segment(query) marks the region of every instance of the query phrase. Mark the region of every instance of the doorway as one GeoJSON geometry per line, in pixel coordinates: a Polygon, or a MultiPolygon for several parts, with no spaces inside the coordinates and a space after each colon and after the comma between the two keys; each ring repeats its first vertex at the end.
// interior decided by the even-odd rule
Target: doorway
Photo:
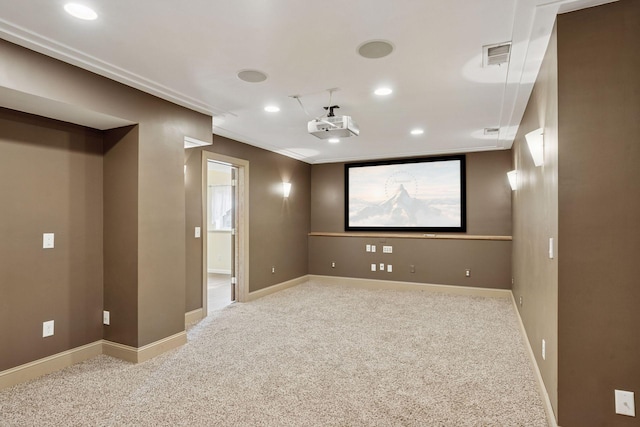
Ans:
{"type": "Polygon", "coordinates": [[[248,254],[248,227],[247,218],[248,194],[246,190],[248,179],[248,162],[209,152],[203,151],[202,167],[203,171],[203,223],[205,232],[203,242],[203,310],[207,315],[236,301],[244,301],[246,293],[248,254]]]}

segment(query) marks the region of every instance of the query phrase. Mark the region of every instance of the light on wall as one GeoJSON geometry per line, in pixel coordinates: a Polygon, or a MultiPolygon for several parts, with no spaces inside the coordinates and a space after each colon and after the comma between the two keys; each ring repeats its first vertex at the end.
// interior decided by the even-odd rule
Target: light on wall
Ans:
{"type": "Polygon", "coordinates": [[[287,182],[283,182],[282,184],[283,188],[283,194],[284,198],[288,198],[291,190],[291,183],[287,182]]]}
{"type": "Polygon", "coordinates": [[[512,190],[514,191],[517,190],[517,177],[518,173],[516,169],[506,173],[512,190]]]}
{"type": "Polygon", "coordinates": [[[543,129],[539,128],[525,135],[526,140],[535,165],[537,167],[542,165],[544,161],[544,144],[543,129]]]}

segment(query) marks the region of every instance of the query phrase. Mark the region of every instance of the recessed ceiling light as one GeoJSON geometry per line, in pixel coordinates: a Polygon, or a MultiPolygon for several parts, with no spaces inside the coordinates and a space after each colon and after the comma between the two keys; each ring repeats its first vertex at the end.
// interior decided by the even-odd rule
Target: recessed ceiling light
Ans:
{"type": "Polygon", "coordinates": [[[390,42],[382,40],[371,40],[360,45],[357,49],[358,54],[365,58],[372,59],[376,59],[385,57],[392,53],[394,47],[390,42]]]}
{"type": "Polygon", "coordinates": [[[95,20],[98,16],[96,12],[92,9],[84,5],[76,3],[67,3],[64,7],[65,11],[71,15],[77,18],[85,20],[95,20]]]}
{"type": "Polygon", "coordinates": [[[341,142],[339,138],[330,138],[329,137],[328,142],[333,144],[341,142]]]}
{"type": "Polygon", "coordinates": [[[276,106],[272,105],[269,105],[264,108],[265,111],[273,113],[281,111],[280,110],[280,108],[276,106]]]}
{"type": "Polygon", "coordinates": [[[383,96],[389,95],[393,92],[392,89],[386,87],[382,87],[375,90],[374,92],[376,95],[383,96]]]}
{"type": "Polygon", "coordinates": [[[237,77],[245,82],[256,83],[264,81],[267,79],[267,75],[261,71],[255,70],[242,70],[237,73],[237,77]]]}
{"type": "Polygon", "coordinates": [[[414,129],[409,132],[413,135],[420,135],[424,133],[424,130],[422,129],[414,129]]]}

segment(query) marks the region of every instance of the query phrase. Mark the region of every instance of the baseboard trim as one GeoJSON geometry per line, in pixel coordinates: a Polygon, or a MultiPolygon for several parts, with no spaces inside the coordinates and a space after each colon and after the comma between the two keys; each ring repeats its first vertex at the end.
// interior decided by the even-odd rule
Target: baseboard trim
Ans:
{"type": "Polygon", "coordinates": [[[185,331],[181,332],[141,347],[137,348],[109,341],[103,339],[103,353],[110,356],[134,363],[140,363],[155,357],[165,352],[183,345],[187,342],[187,336],[185,331]]]}
{"type": "Polygon", "coordinates": [[[305,275],[288,281],[277,284],[252,292],[248,294],[245,302],[253,301],[257,299],[261,298],[267,295],[275,293],[288,288],[296,286],[309,281],[309,276],[305,275]]]}
{"type": "Polygon", "coordinates": [[[230,275],[231,274],[231,270],[229,269],[207,269],[207,273],[216,274],[226,274],[230,275]]]}
{"type": "Polygon", "coordinates": [[[0,372],[0,390],[56,371],[96,356],[102,354],[102,340],[59,353],[31,362],[0,372]]]}
{"type": "Polygon", "coordinates": [[[535,355],[529,341],[527,332],[519,312],[514,295],[511,292],[511,299],[513,307],[517,317],[521,332],[534,373],[541,398],[542,398],[548,425],[551,427],[559,427],[557,423],[554,411],[539,368],[535,358],[535,355]]]}
{"type": "Polygon", "coordinates": [[[314,275],[308,275],[309,279],[321,283],[336,285],[344,285],[367,289],[405,290],[435,292],[457,295],[478,296],[482,297],[503,298],[511,298],[511,291],[507,289],[484,288],[434,284],[426,284],[414,282],[408,282],[355,278],[314,275]]]}
{"type": "Polygon", "coordinates": [[[199,321],[205,317],[204,315],[203,308],[199,308],[186,313],[185,314],[185,327],[191,324],[199,321]]]}

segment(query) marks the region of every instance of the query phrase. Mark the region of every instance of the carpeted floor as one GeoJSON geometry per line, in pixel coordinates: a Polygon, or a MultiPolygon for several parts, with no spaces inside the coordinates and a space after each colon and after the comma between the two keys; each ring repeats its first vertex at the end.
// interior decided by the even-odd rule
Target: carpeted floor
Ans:
{"type": "Polygon", "coordinates": [[[545,415],[510,300],[446,295],[411,291],[367,290],[315,284],[311,282],[244,304],[231,304],[189,329],[189,344],[137,366],[103,355],[42,378],[0,392],[0,426],[121,426],[126,425],[257,426],[546,426],[545,415]]]}

